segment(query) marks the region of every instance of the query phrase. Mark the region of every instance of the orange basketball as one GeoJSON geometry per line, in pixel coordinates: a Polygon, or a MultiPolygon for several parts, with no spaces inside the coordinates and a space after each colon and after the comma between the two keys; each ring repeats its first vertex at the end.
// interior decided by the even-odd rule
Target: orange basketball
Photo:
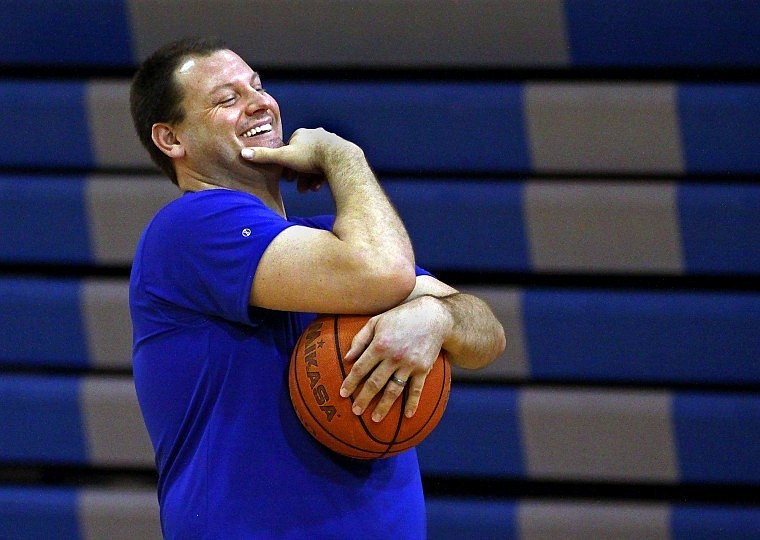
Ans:
{"type": "Polygon", "coordinates": [[[339,395],[340,386],[353,365],[343,360],[355,335],[368,320],[368,316],[320,315],[301,335],[292,354],[289,370],[289,390],[296,414],[309,433],[326,446],[336,452],[349,457],[364,459],[382,458],[394,455],[416,446],[436,427],[444,412],[449,396],[451,380],[451,366],[442,350],[427,377],[417,411],[412,418],[405,417],[403,413],[408,393],[408,387],[394,403],[385,418],[379,423],[371,420],[371,414],[382,393],[378,394],[360,417],[351,412],[353,397],[344,398],[339,395]]]}

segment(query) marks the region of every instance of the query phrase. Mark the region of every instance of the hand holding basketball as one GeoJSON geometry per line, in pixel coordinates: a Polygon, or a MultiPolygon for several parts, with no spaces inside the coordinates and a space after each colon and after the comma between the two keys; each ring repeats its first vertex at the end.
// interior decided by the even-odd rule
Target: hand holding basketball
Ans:
{"type": "Polygon", "coordinates": [[[373,421],[369,416],[380,399],[387,399],[385,394],[376,392],[374,398],[359,416],[352,411],[354,397],[341,397],[338,392],[348,372],[352,370],[352,362],[346,360],[345,356],[356,335],[367,323],[369,318],[365,316],[331,316],[319,316],[302,334],[293,352],[289,370],[289,387],[291,399],[298,418],[310,434],[327,447],[346,456],[366,459],[387,457],[409,449],[418,444],[431,432],[441,419],[447,403],[450,389],[451,369],[443,351],[437,352],[425,377],[424,390],[419,398],[416,414],[410,418],[403,413],[409,396],[408,388],[388,380],[387,387],[399,386],[400,390],[391,390],[391,395],[400,395],[399,399],[394,399],[382,421],[373,421]]]}
{"type": "Polygon", "coordinates": [[[354,395],[353,411],[357,414],[362,414],[377,395],[382,396],[371,412],[373,421],[379,421],[383,419],[394,402],[406,390],[407,397],[403,413],[408,417],[413,416],[418,406],[427,375],[433,366],[447,330],[444,318],[436,316],[435,302],[428,302],[433,297],[420,297],[414,301],[406,303],[380,315],[370,318],[368,322],[356,335],[346,356],[346,361],[354,363],[341,388],[341,396],[354,395]]]}

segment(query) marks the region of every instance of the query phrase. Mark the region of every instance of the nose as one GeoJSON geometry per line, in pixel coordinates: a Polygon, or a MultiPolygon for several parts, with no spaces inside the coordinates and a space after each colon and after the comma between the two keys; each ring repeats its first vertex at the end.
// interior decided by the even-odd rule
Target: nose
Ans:
{"type": "Polygon", "coordinates": [[[265,93],[252,89],[247,97],[246,114],[252,115],[263,109],[271,109],[271,103],[272,99],[265,93]]]}

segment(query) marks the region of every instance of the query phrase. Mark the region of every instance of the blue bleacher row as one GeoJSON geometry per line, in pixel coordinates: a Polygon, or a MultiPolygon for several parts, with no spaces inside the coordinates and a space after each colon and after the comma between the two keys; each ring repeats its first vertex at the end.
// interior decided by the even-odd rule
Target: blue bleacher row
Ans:
{"type": "MultiPolygon", "coordinates": [[[[652,540],[685,540],[727,538],[735,540],[754,540],[760,527],[760,510],[743,507],[633,502],[626,503],[601,501],[561,500],[468,500],[445,497],[428,497],[426,501],[429,538],[437,540],[457,540],[475,538],[486,540],[536,540],[548,538],[646,538],[652,540]]],[[[157,540],[161,538],[156,498],[154,491],[135,489],[57,488],[8,486],[0,488],[0,537],[30,540],[82,540],[107,537],[111,540],[157,540]]]]}
{"type": "Polygon", "coordinates": [[[751,66],[760,63],[760,6],[751,0],[639,0],[634,3],[621,0],[547,0],[540,2],[495,2],[486,0],[426,2],[417,1],[348,3],[337,0],[314,2],[271,0],[251,4],[243,0],[227,0],[222,10],[212,1],[196,1],[189,5],[179,0],[1,0],[0,65],[83,66],[131,67],[164,41],[189,34],[219,34],[229,39],[231,45],[252,59],[280,67],[382,66],[575,67],[751,66]],[[157,13],[171,13],[171,17],[156,17],[157,13]],[[335,33],[324,32],[325,28],[339,28],[335,33]]]}
{"type": "MultiPolygon", "coordinates": [[[[657,181],[634,182],[438,179],[404,179],[398,176],[383,183],[410,231],[419,264],[432,270],[523,272],[558,272],[693,275],[755,275],[760,269],[760,184],[657,181]]],[[[167,179],[152,176],[19,174],[0,174],[0,263],[30,264],[39,263],[124,266],[131,263],[138,236],[155,211],[180,193],[167,179]]],[[[292,215],[305,216],[333,212],[329,190],[301,195],[287,182],[284,186],[287,210],[292,215]]]]}
{"type": "MultiPolygon", "coordinates": [[[[265,86],[281,105],[286,137],[296,128],[322,126],[362,145],[375,169],[385,171],[473,174],[502,173],[629,174],[751,174],[760,172],[760,86],[751,84],[591,83],[405,82],[269,81],[263,73],[265,86]]],[[[0,148],[0,167],[48,167],[85,169],[150,167],[150,163],[133,130],[128,108],[128,80],[98,80],[87,81],[0,80],[0,132],[11,135],[0,148]]]]}
{"type": "MultiPolygon", "coordinates": [[[[480,478],[610,482],[760,485],[757,457],[760,447],[760,396],[696,391],[620,390],[610,389],[494,386],[454,384],[444,418],[431,435],[417,447],[423,475],[480,478]]],[[[0,463],[7,464],[153,468],[153,455],[143,425],[130,376],[0,375],[0,419],[4,434],[0,441],[0,463]]]]}
{"type": "MultiPolygon", "coordinates": [[[[752,292],[673,292],[566,289],[519,289],[495,286],[463,287],[487,300],[507,330],[508,346],[504,354],[485,370],[475,372],[457,371],[458,378],[488,381],[632,382],[654,384],[754,385],[760,383],[760,293],[752,292]]],[[[126,279],[82,279],[11,277],[0,277],[0,367],[53,368],[75,371],[90,369],[125,371],[131,368],[131,324],[128,308],[128,285],[126,279]]]]}

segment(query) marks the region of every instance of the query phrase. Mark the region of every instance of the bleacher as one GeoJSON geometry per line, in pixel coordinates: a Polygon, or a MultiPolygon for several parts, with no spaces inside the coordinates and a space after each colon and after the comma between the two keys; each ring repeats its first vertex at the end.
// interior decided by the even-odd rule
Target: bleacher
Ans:
{"type": "MultiPolygon", "coordinates": [[[[487,299],[505,326],[509,341],[506,353],[482,372],[456,371],[450,402],[440,426],[418,449],[427,501],[429,539],[639,539],[760,538],[760,173],[760,3],[748,0],[371,1],[119,0],[0,0],[0,474],[0,539],[160,539],[152,450],[141,420],[131,376],[131,326],[127,304],[129,269],[138,235],[155,211],[179,193],[152,165],[133,132],[127,101],[129,80],[138,62],[163,42],[188,34],[219,34],[253,66],[280,104],[287,134],[299,127],[323,126],[361,144],[410,231],[419,263],[446,281],[487,299]]],[[[331,211],[329,193],[301,195],[286,185],[286,207],[293,216],[331,211]]]]}

